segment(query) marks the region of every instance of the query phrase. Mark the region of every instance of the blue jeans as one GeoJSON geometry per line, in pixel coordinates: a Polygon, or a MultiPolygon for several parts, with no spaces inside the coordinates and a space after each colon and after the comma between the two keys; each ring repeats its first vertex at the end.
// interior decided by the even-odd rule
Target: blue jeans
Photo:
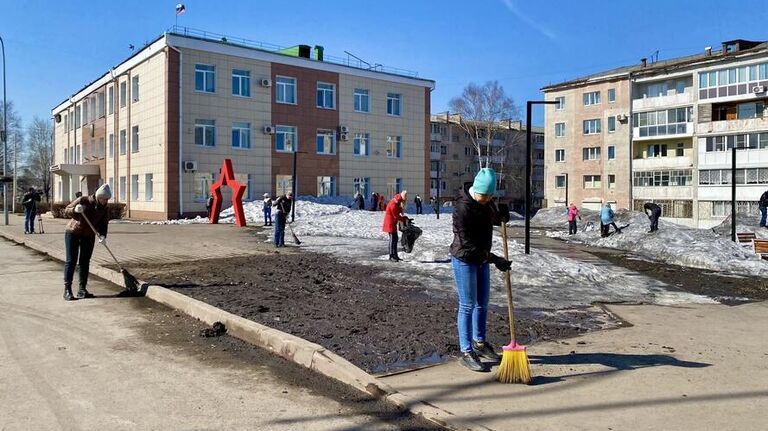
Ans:
{"type": "Polygon", "coordinates": [[[36,208],[24,208],[25,222],[24,228],[25,232],[34,233],[35,223],[36,208]]]}
{"type": "Polygon", "coordinates": [[[265,225],[269,225],[272,224],[271,209],[272,208],[268,208],[263,210],[264,215],[265,225]]]}
{"type": "Polygon", "coordinates": [[[490,272],[488,263],[480,264],[467,263],[451,256],[452,265],[459,302],[457,321],[460,348],[461,352],[472,352],[471,340],[480,342],[485,341],[487,317],[490,289],[490,272]]]}
{"type": "Polygon", "coordinates": [[[280,247],[284,246],[284,239],[286,219],[286,214],[282,212],[278,212],[275,217],[274,241],[275,247],[280,247]]]}
{"type": "Polygon", "coordinates": [[[95,236],[78,236],[67,230],[64,235],[65,241],[66,258],[64,268],[64,280],[66,286],[71,286],[76,266],[79,264],[79,285],[84,288],[87,283],[89,272],[89,264],[93,252],[95,241],[95,236]]]}
{"type": "Polygon", "coordinates": [[[768,208],[764,207],[759,208],[759,209],[761,213],[761,217],[759,225],[762,227],[765,227],[766,225],[766,220],[767,212],[768,208]]]}

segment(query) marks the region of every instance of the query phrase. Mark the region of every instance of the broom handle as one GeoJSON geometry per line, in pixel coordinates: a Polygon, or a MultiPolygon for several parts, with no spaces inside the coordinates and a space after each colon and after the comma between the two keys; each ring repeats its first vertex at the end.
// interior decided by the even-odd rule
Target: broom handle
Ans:
{"type": "MultiPolygon", "coordinates": [[[[121,272],[124,270],[114,255],[106,244],[102,242],[101,244],[104,246],[114,260],[121,272]]],[[[94,226],[85,214],[84,211],[81,215],[86,221],[93,231],[97,236],[100,236],[98,232],[96,230],[94,226]]]]}
{"type": "MultiPolygon", "coordinates": [[[[504,271],[505,283],[507,293],[508,305],[508,313],[511,341],[515,342],[515,329],[513,313],[513,305],[510,270],[504,271]]],[[[504,256],[506,260],[509,260],[508,249],[508,244],[506,223],[502,222],[501,228],[502,234],[504,256]]]]}

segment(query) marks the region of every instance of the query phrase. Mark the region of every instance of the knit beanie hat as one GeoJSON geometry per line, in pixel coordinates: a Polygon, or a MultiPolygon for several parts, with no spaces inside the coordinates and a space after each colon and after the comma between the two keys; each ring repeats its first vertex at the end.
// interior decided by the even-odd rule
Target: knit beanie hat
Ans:
{"type": "Polygon", "coordinates": [[[496,174],[494,170],[489,168],[482,168],[476,175],[472,187],[474,193],[490,195],[495,193],[496,189],[496,174]]]}
{"type": "Polygon", "coordinates": [[[112,198],[112,193],[109,184],[105,183],[96,190],[95,197],[98,198],[102,198],[108,200],[112,198]]]}

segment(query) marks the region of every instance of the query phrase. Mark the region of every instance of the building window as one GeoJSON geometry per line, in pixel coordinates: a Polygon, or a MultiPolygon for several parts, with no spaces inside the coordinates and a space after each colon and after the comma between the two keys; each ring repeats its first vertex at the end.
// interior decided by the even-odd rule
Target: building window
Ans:
{"type": "Polygon", "coordinates": [[[139,175],[131,175],[131,192],[132,200],[136,202],[139,198],[139,175]]]}
{"type": "Polygon", "coordinates": [[[126,107],[127,101],[127,87],[126,82],[121,82],[120,85],[120,99],[119,104],[120,102],[120,107],[122,108],[126,107]]]}
{"type": "Polygon", "coordinates": [[[127,150],[127,141],[126,130],[124,129],[119,131],[119,145],[120,155],[125,155],[127,150]]]}
{"type": "Polygon", "coordinates": [[[290,152],[297,151],[296,145],[296,128],[287,126],[276,126],[275,140],[276,144],[276,151],[281,152],[290,152]]]}
{"type": "Polygon", "coordinates": [[[317,176],[317,197],[326,196],[336,196],[336,178],[329,176],[317,176]]]}
{"type": "Polygon", "coordinates": [[[139,101],[139,76],[134,76],[131,78],[132,84],[131,92],[132,102],[136,102],[139,101]]]}
{"type": "Polygon", "coordinates": [[[387,145],[386,149],[387,157],[390,158],[402,158],[402,136],[387,136],[386,141],[387,145]]]}
{"type": "Polygon", "coordinates": [[[680,186],[690,186],[692,183],[692,170],[688,169],[681,170],[671,170],[645,171],[633,172],[633,185],[636,187],[657,187],[680,186]]]}
{"type": "Polygon", "coordinates": [[[111,190],[113,190],[113,195],[111,199],[109,200],[115,200],[117,196],[116,195],[114,191],[115,191],[114,177],[109,177],[108,180],[108,185],[109,185],[111,190]]]}
{"type": "Polygon", "coordinates": [[[354,89],[354,110],[357,112],[362,112],[366,113],[369,112],[369,90],[365,89],[354,89]]]}
{"type": "Polygon", "coordinates": [[[615,158],[615,146],[608,146],[607,151],[608,149],[608,154],[607,156],[608,160],[614,160],[615,158]]]}
{"type": "Polygon", "coordinates": [[[145,201],[152,201],[153,199],[153,174],[149,173],[145,175],[145,201]]]}
{"type": "Polygon", "coordinates": [[[276,175],[276,192],[278,196],[283,195],[289,191],[293,191],[293,179],[291,175],[276,175]]]}
{"type": "Polygon", "coordinates": [[[596,105],[601,103],[600,99],[601,99],[599,90],[594,92],[583,93],[583,105],[585,106],[596,105]]]}
{"type": "Polygon", "coordinates": [[[210,193],[210,187],[214,180],[213,174],[209,173],[194,173],[194,181],[193,202],[200,203],[205,203],[210,193]]]}
{"type": "Polygon", "coordinates": [[[103,94],[101,92],[97,94],[98,116],[100,118],[105,116],[106,109],[104,92],[103,94]]]}
{"type": "Polygon", "coordinates": [[[677,146],[676,151],[676,155],[677,157],[681,157],[684,156],[684,144],[682,143],[678,143],[677,146]]]}
{"type": "Polygon", "coordinates": [[[370,177],[358,177],[353,179],[354,191],[357,193],[361,193],[364,198],[369,198],[371,194],[370,185],[370,177]]]}
{"type": "Polygon", "coordinates": [[[555,162],[565,162],[565,149],[555,149],[555,162]]]}
{"type": "Polygon", "coordinates": [[[108,141],[108,156],[110,159],[114,158],[114,134],[109,134],[108,141]]]}
{"type": "Polygon", "coordinates": [[[111,86],[107,88],[107,106],[108,114],[111,114],[110,115],[114,113],[114,88],[115,87],[111,86]]]}
{"type": "Polygon", "coordinates": [[[195,64],[195,91],[200,92],[215,93],[215,65],[195,64]]]}
{"type": "Polygon", "coordinates": [[[276,103],[292,104],[296,104],[297,95],[296,94],[296,78],[283,77],[279,76],[276,79],[276,103]]]}
{"type": "Polygon", "coordinates": [[[586,175],[583,177],[584,189],[592,189],[601,188],[601,176],[599,175],[586,175]]]}
{"type": "Polygon", "coordinates": [[[367,133],[355,133],[353,141],[353,154],[357,156],[368,156],[370,153],[370,135],[367,133]]]}
{"type": "Polygon", "coordinates": [[[557,101],[556,110],[558,110],[559,111],[564,110],[565,106],[565,98],[564,96],[559,96],[554,99],[556,103],[557,101]]]}
{"type": "MultiPolygon", "coordinates": [[[[745,169],[736,169],[736,184],[747,184],[751,185],[760,184],[768,184],[768,168],[749,168],[745,169]]],[[[731,178],[731,169],[699,170],[699,185],[728,185],[732,183],[731,178]]]]}
{"type": "Polygon", "coordinates": [[[607,90],[607,95],[609,104],[610,103],[614,103],[616,99],[616,90],[613,88],[607,90]]]}
{"type": "Polygon", "coordinates": [[[685,107],[666,110],[638,113],[634,114],[634,123],[639,129],[639,136],[642,137],[666,135],[679,134],[685,134],[687,131],[686,123],[692,122],[692,107],[685,107]]]}
{"type": "Polygon", "coordinates": [[[663,157],[667,157],[667,144],[652,144],[647,146],[647,158],[663,157]]]}
{"type": "Polygon", "coordinates": [[[400,116],[401,114],[401,94],[389,93],[387,95],[387,115],[400,116]]]}
{"type": "Polygon", "coordinates": [[[473,154],[473,147],[469,146],[465,146],[464,149],[464,155],[467,156],[472,156],[473,154]]]}
{"type": "Polygon", "coordinates": [[[139,126],[133,126],[132,128],[131,147],[132,153],[135,153],[139,151],[139,126]]]}
{"type": "Polygon", "coordinates": [[[81,147],[79,144],[75,146],[74,163],[77,164],[81,164],[81,147]]]}
{"type": "Polygon", "coordinates": [[[215,127],[215,120],[199,119],[195,119],[195,145],[211,147],[215,146],[215,136],[216,132],[215,127]]]}
{"type": "Polygon", "coordinates": [[[105,147],[105,141],[104,137],[100,137],[99,140],[99,144],[98,155],[100,159],[104,159],[106,150],[105,147]]]}
{"type": "Polygon", "coordinates": [[[318,130],[316,136],[316,150],[317,154],[332,155],[336,153],[336,135],[334,131],[324,130],[318,130]]]}
{"type": "Polygon", "coordinates": [[[231,144],[233,148],[249,149],[251,146],[251,142],[250,123],[238,122],[232,122],[231,144]]]}
{"type": "Polygon", "coordinates": [[[587,148],[583,148],[583,160],[599,160],[600,158],[601,152],[601,148],[599,147],[585,147],[587,148]]]}
{"type": "Polygon", "coordinates": [[[608,177],[608,188],[610,189],[614,189],[616,186],[615,175],[611,174],[609,174],[608,177]]]}
{"type": "Polygon", "coordinates": [[[431,133],[434,134],[441,134],[441,125],[437,123],[432,123],[431,126],[431,133]]]}
{"type": "Polygon", "coordinates": [[[614,116],[609,116],[607,120],[608,128],[608,132],[611,133],[615,132],[616,128],[616,117],[614,116]]]}
{"type": "Polygon", "coordinates": [[[81,110],[81,105],[78,105],[75,109],[75,117],[74,115],[75,121],[74,119],[75,124],[75,128],[80,128],[81,126],[81,114],[82,108],[81,110]]]}
{"type": "Polygon", "coordinates": [[[317,107],[327,109],[335,109],[335,85],[328,83],[318,82],[317,84],[316,97],[317,107]]]}
{"type": "Polygon", "coordinates": [[[250,86],[250,71],[242,70],[232,69],[232,96],[251,97],[250,86]]]}
{"type": "Polygon", "coordinates": [[[127,190],[126,181],[126,177],[124,176],[120,176],[119,179],[119,191],[120,201],[126,201],[126,188],[127,190]]]}
{"type": "Polygon", "coordinates": [[[566,186],[566,176],[564,175],[558,175],[556,176],[555,177],[555,188],[565,188],[566,186]]]}
{"type": "Polygon", "coordinates": [[[555,123],[555,136],[558,137],[564,137],[565,135],[565,123],[555,123]]]}
{"type": "Polygon", "coordinates": [[[593,119],[591,120],[583,120],[583,134],[586,135],[597,134],[601,133],[601,119],[593,119]]]}

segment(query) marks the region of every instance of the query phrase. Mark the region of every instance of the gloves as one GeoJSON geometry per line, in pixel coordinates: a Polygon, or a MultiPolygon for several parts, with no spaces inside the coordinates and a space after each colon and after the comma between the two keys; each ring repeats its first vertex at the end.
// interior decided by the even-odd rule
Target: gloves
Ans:
{"type": "Polygon", "coordinates": [[[81,204],[77,204],[74,209],[74,212],[78,214],[82,214],[84,212],[84,208],[81,204]]]}
{"type": "Polygon", "coordinates": [[[499,256],[497,256],[491,253],[489,261],[495,265],[498,270],[503,271],[509,271],[511,267],[511,261],[509,261],[499,256]]]}
{"type": "Polygon", "coordinates": [[[103,245],[106,246],[106,237],[104,236],[99,236],[98,238],[98,242],[103,245]]]}

